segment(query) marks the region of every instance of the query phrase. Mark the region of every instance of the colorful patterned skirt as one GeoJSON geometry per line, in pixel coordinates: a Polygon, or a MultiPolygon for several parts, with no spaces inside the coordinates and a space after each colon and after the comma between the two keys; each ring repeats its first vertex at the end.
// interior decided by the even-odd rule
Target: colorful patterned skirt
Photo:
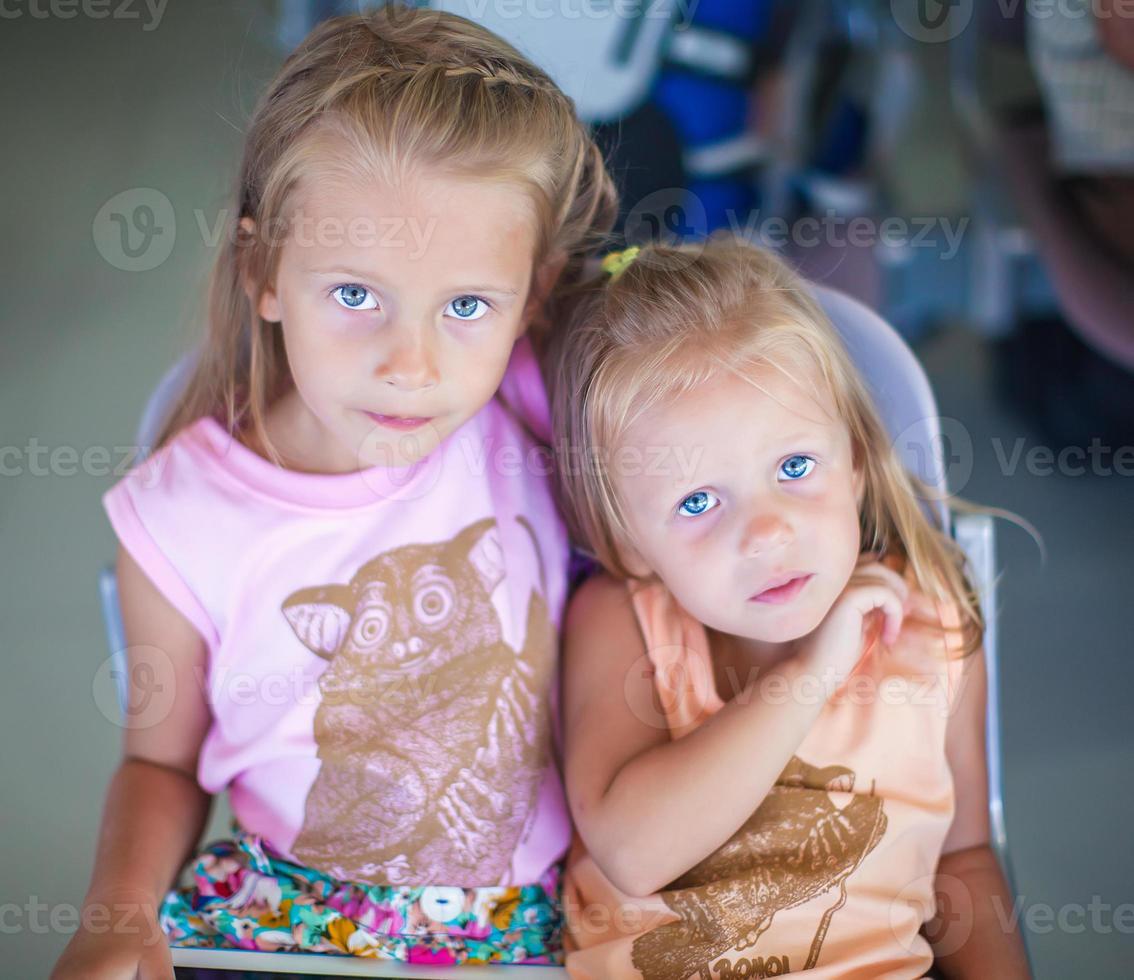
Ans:
{"type": "Polygon", "coordinates": [[[561,867],[553,864],[538,883],[523,886],[466,888],[377,886],[338,880],[280,857],[261,836],[249,833],[233,823],[234,839],[211,842],[192,864],[193,885],[168,892],[159,911],[161,925],[172,946],[324,953],[446,965],[495,963],[562,964],[561,867]]]}

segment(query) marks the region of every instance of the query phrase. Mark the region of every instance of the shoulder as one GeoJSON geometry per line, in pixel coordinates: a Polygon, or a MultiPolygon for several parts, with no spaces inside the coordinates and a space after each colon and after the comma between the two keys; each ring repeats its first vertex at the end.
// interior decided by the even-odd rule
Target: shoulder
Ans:
{"type": "Polygon", "coordinates": [[[120,506],[131,500],[136,506],[151,500],[166,500],[180,493],[208,468],[207,453],[202,452],[206,445],[202,430],[206,420],[202,419],[186,427],[171,439],[141,460],[136,459],[131,467],[103,496],[108,507],[120,506]]]}
{"type": "MultiPolygon", "coordinates": [[[[634,585],[600,572],[586,581],[575,591],[567,615],[563,646],[564,723],[568,747],[568,783],[579,789],[580,780],[588,784],[610,763],[619,747],[639,743],[643,736],[643,718],[653,718],[657,711],[653,707],[655,670],[637,620],[632,595],[634,585]],[[580,755],[590,761],[580,768],[580,755]]],[[[654,741],[665,728],[646,725],[646,741],[654,741]]],[[[603,787],[609,781],[598,780],[603,787]]]]}
{"type": "Polygon", "coordinates": [[[586,580],[574,593],[569,603],[563,633],[563,659],[567,683],[571,686],[581,684],[590,687],[604,678],[621,675],[647,652],[647,647],[634,602],[635,585],[601,572],[586,580]]]}
{"type": "Polygon", "coordinates": [[[214,643],[218,633],[202,598],[193,572],[200,566],[197,555],[207,553],[206,542],[216,537],[203,535],[202,530],[217,525],[217,508],[202,503],[199,488],[205,480],[204,455],[189,447],[198,437],[195,422],[130,470],[102,496],[104,510],[127,558],[119,559],[120,593],[139,592],[137,582],[141,573],[204,638],[214,643]]]}
{"type": "Polygon", "coordinates": [[[207,425],[210,420],[200,419],[184,428],[171,439],[136,464],[102,495],[103,506],[119,534],[144,527],[149,535],[161,532],[175,538],[183,536],[183,522],[189,515],[200,516],[206,523],[219,507],[218,491],[223,481],[217,480],[217,471],[225,466],[207,425]]]}
{"type": "Polygon", "coordinates": [[[569,604],[566,623],[568,634],[588,638],[616,633],[637,632],[631,588],[627,582],[618,579],[605,572],[601,571],[586,579],[574,592],[569,604]]]}

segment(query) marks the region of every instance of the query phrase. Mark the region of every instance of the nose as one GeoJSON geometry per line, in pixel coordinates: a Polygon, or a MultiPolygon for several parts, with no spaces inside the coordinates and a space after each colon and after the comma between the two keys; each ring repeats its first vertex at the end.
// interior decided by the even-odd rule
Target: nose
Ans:
{"type": "Polygon", "coordinates": [[[742,533],[741,546],[743,552],[749,555],[766,554],[781,548],[792,540],[793,532],[790,524],[780,514],[763,512],[752,517],[745,526],[742,533]]]}
{"type": "Polygon", "coordinates": [[[401,391],[415,391],[433,387],[439,382],[439,375],[436,354],[430,341],[431,328],[409,327],[392,327],[387,335],[389,342],[383,351],[375,373],[379,380],[401,391]]]}

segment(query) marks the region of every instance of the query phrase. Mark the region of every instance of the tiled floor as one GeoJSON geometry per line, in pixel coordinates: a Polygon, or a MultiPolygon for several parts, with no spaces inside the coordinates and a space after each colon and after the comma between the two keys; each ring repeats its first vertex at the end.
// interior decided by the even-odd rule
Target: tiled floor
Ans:
{"type": "MultiPolygon", "coordinates": [[[[102,795],[119,749],[119,733],[95,672],[106,656],[94,578],[115,547],[98,499],[116,478],[106,470],[123,463],[144,397],[164,367],[186,346],[210,252],[207,241],[238,152],[242,117],[278,59],[259,14],[267,3],[170,2],[156,30],[143,31],[144,21],[20,17],[0,22],[0,91],[4,91],[0,264],[5,274],[0,297],[0,446],[17,448],[21,476],[0,476],[0,547],[5,569],[0,609],[6,682],[1,686],[7,748],[0,756],[4,845],[0,853],[0,906],[8,908],[0,974],[19,978],[41,976],[67,939],[68,905],[80,902],[88,880],[102,795]],[[95,214],[112,195],[152,187],[168,197],[176,217],[176,243],[168,260],[150,272],[126,272],[103,259],[91,238],[95,214]],[[69,476],[68,448],[107,447],[109,464],[90,456],[89,473],[69,476]]],[[[1022,436],[1025,453],[1039,438],[993,403],[988,352],[976,335],[950,328],[919,345],[946,415],[962,421],[972,438],[975,462],[966,497],[1013,510],[1038,525],[1047,546],[1046,564],[1026,534],[1006,524],[1000,530],[1004,731],[1008,827],[1022,905],[1039,978],[1134,976],[1134,835],[1132,831],[1134,751],[1130,617],[1134,484],[1129,477],[1043,476],[1001,465],[1022,436]]],[[[932,177],[920,189],[932,197],[932,177]]]]}

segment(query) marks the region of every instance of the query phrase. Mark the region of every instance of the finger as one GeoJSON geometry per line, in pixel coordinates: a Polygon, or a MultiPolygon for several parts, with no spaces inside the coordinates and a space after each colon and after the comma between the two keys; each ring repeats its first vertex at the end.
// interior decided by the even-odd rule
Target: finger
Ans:
{"type": "Polygon", "coordinates": [[[888,587],[898,594],[904,605],[910,596],[910,586],[904,577],[881,563],[875,562],[858,567],[852,577],[852,583],[856,585],[874,584],[888,587]]]}
{"type": "Polygon", "coordinates": [[[883,577],[888,581],[907,582],[903,574],[881,561],[868,561],[857,564],[853,575],[874,575],[883,577]]]}
{"type": "Polygon", "coordinates": [[[894,596],[904,615],[908,614],[912,600],[908,589],[902,589],[893,583],[878,577],[859,579],[850,587],[855,590],[870,589],[881,589],[894,596]]]}
{"type": "Polygon", "coordinates": [[[880,610],[884,616],[883,633],[883,641],[890,646],[896,641],[900,633],[904,616],[903,601],[894,590],[885,586],[875,585],[856,588],[850,596],[852,603],[864,618],[875,610],[880,610]]]}

